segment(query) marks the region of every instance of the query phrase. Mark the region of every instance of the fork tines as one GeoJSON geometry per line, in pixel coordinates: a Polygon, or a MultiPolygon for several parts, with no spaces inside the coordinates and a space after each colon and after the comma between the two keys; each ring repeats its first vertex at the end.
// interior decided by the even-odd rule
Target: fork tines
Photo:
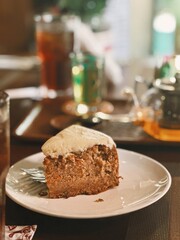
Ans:
{"type": "Polygon", "coordinates": [[[46,181],[45,177],[44,172],[42,169],[38,168],[31,168],[25,169],[27,168],[21,168],[21,169],[24,173],[29,175],[32,180],[37,181],[43,183],[47,182],[46,181]]]}

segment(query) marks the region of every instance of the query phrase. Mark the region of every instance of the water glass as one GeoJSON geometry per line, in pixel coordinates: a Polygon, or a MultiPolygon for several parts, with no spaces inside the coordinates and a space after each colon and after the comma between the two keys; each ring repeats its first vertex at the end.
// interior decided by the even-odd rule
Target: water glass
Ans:
{"type": "Polygon", "coordinates": [[[9,168],[10,160],[10,138],[9,119],[9,98],[8,94],[2,91],[0,91],[0,239],[3,240],[5,239],[5,190],[5,181],[7,173],[9,168]]]}

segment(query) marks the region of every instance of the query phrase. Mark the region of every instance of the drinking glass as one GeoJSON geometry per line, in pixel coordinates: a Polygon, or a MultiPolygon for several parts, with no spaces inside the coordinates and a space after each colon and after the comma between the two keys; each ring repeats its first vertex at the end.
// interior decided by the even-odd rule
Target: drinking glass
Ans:
{"type": "Polygon", "coordinates": [[[63,16],[47,14],[43,14],[35,17],[36,27],[36,34],[37,54],[41,61],[41,91],[42,97],[47,98],[54,98],[60,96],[67,96],[72,94],[71,68],[71,65],[69,55],[73,50],[74,44],[74,33],[72,28],[70,24],[73,20],[71,16],[63,16]]]}
{"type": "Polygon", "coordinates": [[[100,56],[95,56],[88,53],[73,53],[71,55],[72,75],[73,89],[74,101],[76,105],[76,109],[77,113],[81,114],[92,113],[99,111],[101,106],[102,100],[106,90],[106,83],[104,73],[104,58],[100,56]]]}
{"type": "Polygon", "coordinates": [[[10,138],[9,119],[9,98],[8,94],[2,91],[0,91],[0,239],[3,240],[5,239],[5,181],[7,172],[8,172],[10,160],[10,138]]]}

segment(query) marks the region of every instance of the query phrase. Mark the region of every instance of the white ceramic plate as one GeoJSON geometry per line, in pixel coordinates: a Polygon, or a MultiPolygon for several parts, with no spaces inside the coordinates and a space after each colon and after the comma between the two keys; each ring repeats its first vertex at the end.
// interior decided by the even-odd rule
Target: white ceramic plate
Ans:
{"type": "Polygon", "coordinates": [[[42,166],[43,157],[42,153],[38,153],[25,158],[18,162],[10,168],[7,178],[6,187],[7,195],[18,204],[33,211],[52,216],[71,218],[97,218],[114,216],[127,213],[144,208],[155,202],[165,195],[171,185],[171,176],[165,167],[158,162],[144,155],[122,149],[118,149],[118,151],[120,162],[120,174],[123,178],[120,182],[119,186],[99,194],[95,195],[80,195],[75,197],[71,197],[67,199],[49,199],[46,197],[40,196],[39,193],[45,186],[36,182],[31,183],[22,173],[21,168],[30,168],[42,166]],[[100,199],[104,201],[97,201],[100,199]]]}

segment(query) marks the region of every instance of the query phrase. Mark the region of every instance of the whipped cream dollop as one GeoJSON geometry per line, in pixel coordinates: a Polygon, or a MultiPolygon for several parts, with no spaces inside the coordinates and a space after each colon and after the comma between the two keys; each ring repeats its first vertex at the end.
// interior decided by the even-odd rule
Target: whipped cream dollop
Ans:
{"type": "Polygon", "coordinates": [[[91,129],[77,125],[71,125],[71,126],[63,130],[54,136],[49,139],[43,144],[42,149],[43,152],[45,156],[49,156],[53,158],[57,158],[60,155],[65,155],[71,152],[83,151],[97,144],[105,145],[110,148],[114,146],[116,146],[115,143],[111,137],[103,133],[96,130],[91,129]]]}

